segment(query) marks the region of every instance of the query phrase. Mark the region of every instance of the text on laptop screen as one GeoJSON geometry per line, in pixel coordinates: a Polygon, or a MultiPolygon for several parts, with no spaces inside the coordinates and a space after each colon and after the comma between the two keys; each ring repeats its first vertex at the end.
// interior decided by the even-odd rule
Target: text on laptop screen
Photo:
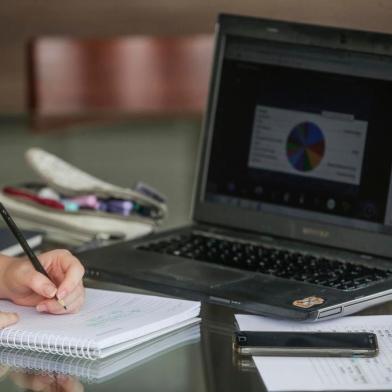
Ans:
{"type": "Polygon", "coordinates": [[[216,102],[212,141],[205,190],[205,200],[209,202],[302,218],[377,232],[392,232],[392,188],[391,184],[392,140],[392,60],[386,57],[284,43],[227,36],[216,102]]]}

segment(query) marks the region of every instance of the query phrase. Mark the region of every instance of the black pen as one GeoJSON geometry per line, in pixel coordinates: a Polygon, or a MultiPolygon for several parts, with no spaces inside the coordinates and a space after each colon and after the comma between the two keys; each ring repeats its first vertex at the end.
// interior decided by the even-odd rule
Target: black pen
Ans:
{"type": "MultiPolygon", "coordinates": [[[[50,280],[50,278],[48,274],[41,264],[33,251],[27,242],[22,233],[17,226],[4,206],[0,201],[0,213],[11,231],[17,240],[29,259],[36,270],[44,275],[50,280]]],[[[56,298],[59,304],[66,310],[68,310],[63,300],[60,300],[56,294],[56,298]]]]}

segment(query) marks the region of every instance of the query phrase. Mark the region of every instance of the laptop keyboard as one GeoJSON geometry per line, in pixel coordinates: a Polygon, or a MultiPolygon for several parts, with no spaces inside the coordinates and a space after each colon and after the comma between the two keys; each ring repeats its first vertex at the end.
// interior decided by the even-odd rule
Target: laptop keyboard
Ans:
{"type": "Polygon", "coordinates": [[[362,288],[391,276],[392,270],[383,270],[310,254],[300,252],[243,242],[236,242],[232,240],[205,236],[200,234],[192,233],[138,246],[138,249],[145,250],[213,263],[246,270],[254,271],[279,277],[343,290],[353,290],[362,288]]]}

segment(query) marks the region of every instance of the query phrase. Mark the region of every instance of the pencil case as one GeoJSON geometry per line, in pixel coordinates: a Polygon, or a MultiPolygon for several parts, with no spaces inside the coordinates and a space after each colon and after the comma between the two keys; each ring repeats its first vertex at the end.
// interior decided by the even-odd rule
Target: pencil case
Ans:
{"type": "Polygon", "coordinates": [[[129,239],[148,234],[158,227],[167,215],[167,208],[164,197],[147,185],[143,184],[135,189],[121,187],[104,181],[85,172],[54,155],[37,148],[30,148],[25,155],[28,165],[35,171],[42,181],[42,187],[48,187],[64,197],[74,200],[79,197],[88,195],[115,205],[121,201],[126,201],[131,208],[127,214],[116,213],[113,209],[109,211],[102,208],[96,209],[85,209],[71,210],[59,207],[60,204],[45,202],[34,196],[34,192],[27,192],[16,191],[22,186],[5,186],[0,193],[0,200],[7,208],[18,222],[26,228],[35,228],[44,229],[50,237],[67,242],[82,242],[97,238],[107,239],[114,238],[129,239]]]}

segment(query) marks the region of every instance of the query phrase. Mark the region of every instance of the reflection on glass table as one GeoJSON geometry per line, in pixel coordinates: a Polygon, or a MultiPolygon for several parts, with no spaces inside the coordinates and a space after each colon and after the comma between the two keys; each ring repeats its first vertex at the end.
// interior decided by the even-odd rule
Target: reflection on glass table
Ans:
{"type": "Polygon", "coordinates": [[[56,356],[52,354],[38,353],[22,350],[4,348],[0,350],[0,366],[2,378],[0,385],[0,390],[17,390],[24,389],[42,391],[73,391],[96,390],[129,390],[142,384],[144,390],[153,390],[158,389],[162,391],[188,390],[189,376],[190,369],[201,369],[201,357],[197,351],[200,338],[200,326],[196,325],[157,339],[101,360],[94,361],[77,358],[56,356]],[[190,367],[187,363],[187,357],[195,361],[190,367]],[[195,351],[193,356],[188,354],[189,349],[195,351]]]}

